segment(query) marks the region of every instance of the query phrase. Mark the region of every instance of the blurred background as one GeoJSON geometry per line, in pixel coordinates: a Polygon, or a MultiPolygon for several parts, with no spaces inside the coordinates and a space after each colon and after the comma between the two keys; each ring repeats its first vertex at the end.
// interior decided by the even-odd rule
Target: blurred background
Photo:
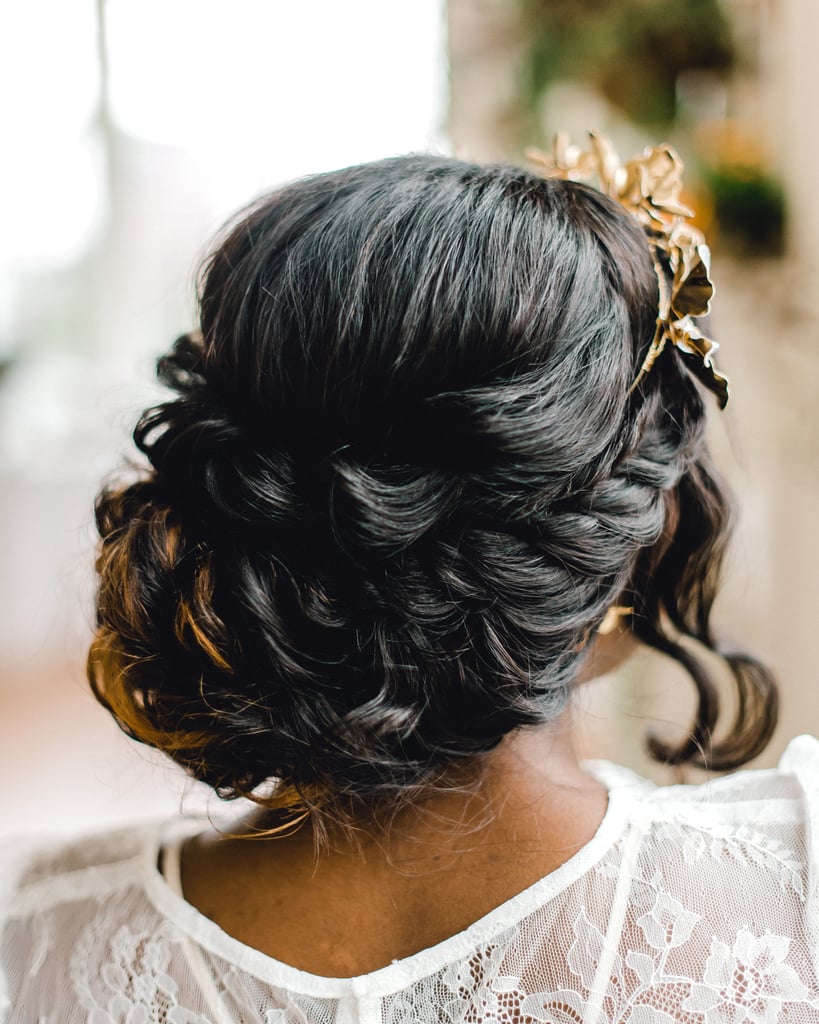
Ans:
{"type": "MultiPolygon", "coordinates": [[[[731,376],[732,398],[726,414],[713,417],[712,445],[735,490],[739,527],[717,620],[727,642],[746,643],[778,671],[785,703],[780,728],[762,763],[773,763],[792,735],[819,731],[819,385],[819,269],[817,265],[819,130],[819,3],[808,0],[418,0],[409,5],[360,0],[21,0],[4,4],[0,17],[0,405],[0,834],[35,828],[74,829],[201,806],[206,797],[170,767],[125,739],[85,692],[83,660],[91,629],[93,598],[91,504],[101,478],[122,466],[133,420],[159,393],[151,378],[154,359],[193,319],[194,268],[223,219],[263,190],[297,175],[413,150],[449,152],[480,160],[522,160],[526,145],[546,145],[559,127],[581,142],[590,127],[609,133],[625,158],[654,142],[671,141],[686,160],[688,201],[712,244],[717,292],[711,329],[722,344],[718,365],[731,376]]],[[[691,712],[691,688],[662,658],[639,654],[620,675],[585,686],[578,696],[583,748],[667,778],[642,753],[647,728],[673,733],[691,712]]]]}

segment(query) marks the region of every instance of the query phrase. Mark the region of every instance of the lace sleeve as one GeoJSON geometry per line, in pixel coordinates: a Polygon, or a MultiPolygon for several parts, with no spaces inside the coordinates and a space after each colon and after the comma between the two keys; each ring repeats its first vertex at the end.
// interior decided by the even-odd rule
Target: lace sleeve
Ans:
{"type": "MultiPolygon", "coordinates": [[[[29,839],[7,840],[0,842],[0,940],[5,930],[10,905],[17,890],[18,882],[25,872],[34,843],[29,839]]],[[[0,958],[0,1024],[5,1024],[11,1007],[8,978],[6,974],[4,959],[0,958]]]]}
{"type": "Polygon", "coordinates": [[[780,769],[796,778],[804,794],[807,823],[807,862],[806,925],[811,946],[814,952],[814,968],[819,979],[819,739],[808,735],[802,735],[791,741],[780,762],[780,769]]]}

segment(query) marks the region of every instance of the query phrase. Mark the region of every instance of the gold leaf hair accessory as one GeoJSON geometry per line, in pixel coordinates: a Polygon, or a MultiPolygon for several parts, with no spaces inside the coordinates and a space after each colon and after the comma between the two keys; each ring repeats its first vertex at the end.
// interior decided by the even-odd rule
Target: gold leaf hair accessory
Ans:
{"type": "Polygon", "coordinates": [[[570,143],[566,133],[557,133],[551,154],[532,149],[525,153],[543,176],[586,182],[597,180],[601,191],[621,204],[641,225],[646,233],[659,286],[659,307],[654,336],[639,372],[630,389],[635,390],[669,342],[676,348],[693,374],[717,396],[720,408],[724,408],[728,399],[728,379],[717,371],[713,361],[718,344],[703,335],[692,318],[707,315],[714,290],[710,277],[710,251],[701,232],[688,221],[694,213],[681,202],[683,164],[675,150],[668,144],[645,148],[643,154],[622,164],[609,139],[590,132],[590,149],[584,150],[570,143]],[[670,272],[670,280],[664,268],[664,262],[670,272]]]}

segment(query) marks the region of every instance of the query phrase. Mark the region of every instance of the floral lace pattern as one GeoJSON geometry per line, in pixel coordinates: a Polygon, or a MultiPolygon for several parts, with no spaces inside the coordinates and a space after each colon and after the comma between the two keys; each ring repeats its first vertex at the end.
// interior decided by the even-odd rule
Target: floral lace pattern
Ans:
{"type": "Polygon", "coordinates": [[[208,1019],[179,1004],[180,985],[173,975],[174,946],[178,944],[170,927],[163,922],[152,935],[143,927],[136,930],[127,924],[118,925],[109,938],[100,927],[101,921],[97,919],[84,929],[69,961],[69,972],[73,988],[80,1005],[87,1011],[89,1024],[209,1024],[208,1019]]]}
{"type": "Polygon", "coordinates": [[[709,788],[660,790],[630,785],[621,800],[612,790],[611,811],[599,836],[556,874],[509,901],[464,933],[392,966],[357,979],[324,979],[304,974],[240,945],[167,890],[145,834],[67,849],[62,873],[58,851],[49,853],[50,871],[41,856],[22,877],[10,906],[0,908],[0,1024],[462,1024],[819,1024],[819,937],[816,834],[819,821],[819,743],[802,741],[801,758],[790,755],[790,772],[741,774],[709,788]]]}
{"type": "Polygon", "coordinates": [[[785,1004],[810,1003],[815,1009],[819,1004],[816,1000],[808,1000],[809,992],[793,968],[785,963],[791,940],[783,936],[769,934],[757,936],[743,930],[738,933],[732,948],[717,939],[713,939],[702,982],[694,984],[682,1008],[704,1015],[705,1024],[739,1024],[742,1020],[761,1024],[778,1019],[785,1004]]]}

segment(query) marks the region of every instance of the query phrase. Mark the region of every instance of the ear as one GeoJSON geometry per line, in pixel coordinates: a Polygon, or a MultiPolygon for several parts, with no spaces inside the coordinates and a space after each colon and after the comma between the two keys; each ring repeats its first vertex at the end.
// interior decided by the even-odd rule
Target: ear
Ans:
{"type": "Polygon", "coordinates": [[[628,627],[629,618],[624,616],[610,632],[593,634],[588,645],[586,656],[582,663],[580,671],[575,678],[575,683],[583,683],[612,672],[621,666],[637,648],[639,642],[628,627]]]}

